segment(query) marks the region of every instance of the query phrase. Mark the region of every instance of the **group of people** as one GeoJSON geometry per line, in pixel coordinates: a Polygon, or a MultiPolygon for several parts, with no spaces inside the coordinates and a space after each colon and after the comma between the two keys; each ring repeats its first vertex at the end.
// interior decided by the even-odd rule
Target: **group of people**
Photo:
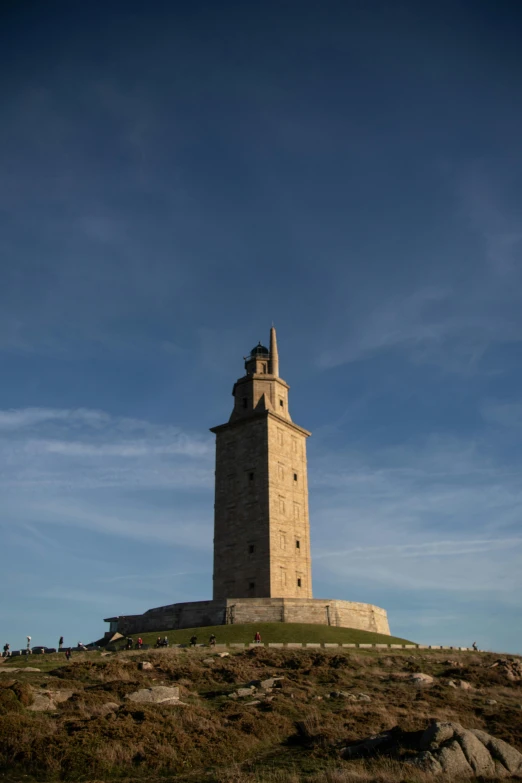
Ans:
{"type": "MultiPolygon", "coordinates": [[[[125,649],[129,650],[134,648],[134,641],[132,637],[130,635],[126,640],[126,645],[125,649]]],[[[139,637],[136,642],[136,649],[142,649],[143,645],[143,641],[141,637],[139,637]]]]}
{"type": "MultiPolygon", "coordinates": [[[[165,635],[164,637],[158,636],[155,644],[155,648],[169,647],[168,637],[165,635]]],[[[2,657],[6,658],[11,656],[11,649],[9,643],[4,643],[2,657]]],[[[129,636],[126,640],[126,650],[134,649],[134,639],[129,636]]],[[[196,648],[198,641],[197,637],[195,634],[190,637],[190,648],[196,648]]],[[[31,643],[31,636],[27,636],[27,641],[26,654],[32,654],[31,643]]],[[[214,647],[217,641],[215,634],[211,634],[208,643],[210,647],[214,647]]],[[[63,651],[64,637],[60,635],[58,646],[59,652],[63,651]]],[[[254,637],[254,643],[261,644],[261,636],[258,630],[254,637]]],[[[143,646],[143,639],[139,637],[136,643],[136,647],[139,651],[143,646]]],[[[65,656],[67,660],[70,660],[72,652],[70,647],[65,650],[65,656]]],[[[79,650],[86,650],[88,649],[80,640],[77,645],[79,650]]],[[[472,647],[473,651],[478,649],[476,642],[473,642],[472,647]]]]}
{"type": "MultiPolygon", "coordinates": [[[[64,648],[64,637],[60,636],[58,644],[58,652],[64,652],[67,660],[70,659],[72,651],[70,647],[65,649],[64,648]]],[[[9,643],[5,643],[3,647],[2,657],[6,658],[12,656],[11,648],[9,643]]],[[[31,646],[32,638],[28,635],[26,638],[26,647],[25,654],[32,654],[33,650],[31,646]]],[[[80,651],[87,651],[88,647],[84,645],[81,641],[78,641],[77,646],[80,651]]],[[[45,650],[48,648],[34,648],[45,650]]]]}

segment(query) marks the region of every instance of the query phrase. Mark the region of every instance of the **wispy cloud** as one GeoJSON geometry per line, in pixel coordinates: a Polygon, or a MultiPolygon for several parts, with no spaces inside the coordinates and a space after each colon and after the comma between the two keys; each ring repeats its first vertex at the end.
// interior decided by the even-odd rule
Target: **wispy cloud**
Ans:
{"type": "Polygon", "coordinates": [[[315,578],[321,582],[343,584],[348,594],[356,585],[364,584],[378,595],[380,590],[431,591],[435,594],[495,594],[501,603],[516,601],[522,607],[520,598],[522,583],[520,564],[522,556],[522,489],[519,478],[521,467],[518,460],[506,462],[503,453],[503,430],[489,433],[487,440],[434,436],[398,447],[387,447],[359,442],[357,448],[343,448],[334,453],[325,451],[315,462],[311,460],[312,536],[314,543],[315,578]]]}
{"type": "Polygon", "coordinates": [[[3,496],[3,510],[0,520],[11,532],[14,520],[18,531],[28,530],[24,546],[39,549],[47,549],[50,543],[33,534],[43,526],[67,526],[140,541],[158,542],[205,549],[211,545],[211,495],[213,484],[213,446],[211,437],[202,437],[185,432],[174,426],[162,426],[143,420],[112,416],[102,411],[34,408],[0,411],[0,484],[3,496]],[[202,494],[208,507],[201,516],[200,503],[182,501],[187,493],[202,494]],[[172,498],[177,493],[175,504],[172,498]]]}
{"type": "Polygon", "coordinates": [[[82,409],[60,409],[31,407],[20,409],[0,410],[0,430],[16,430],[35,426],[48,422],[63,422],[68,425],[81,424],[91,427],[103,425],[109,421],[110,417],[101,411],[82,409]]]}
{"type": "Polygon", "coordinates": [[[124,486],[205,486],[211,483],[211,459],[213,450],[211,438],[192,435],[172,426],[161,426],[145,421],[121,417],[112,417],[102,411],[31,408],[18,410],[0,411],[0,430],[5,432],[0,444],[0,483],[6,487],[27,486],[67,486],[74,487],[118,485],[124,486]]]}

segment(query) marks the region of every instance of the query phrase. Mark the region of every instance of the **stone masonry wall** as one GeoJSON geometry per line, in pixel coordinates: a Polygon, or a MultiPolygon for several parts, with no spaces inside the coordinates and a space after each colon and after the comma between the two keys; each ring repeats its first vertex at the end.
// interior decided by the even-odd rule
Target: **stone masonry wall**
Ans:
{"type": "Polygon", "coordinates": [[[267,426],[266,415],[246,419],[216,432],[216,449],[214,554],[213,599],[223,599],[232,595],[251,597],[270,594],[269,525],[268,493],[267,426]]]}
{"type": "Polygon", "coordinates": [[[390,632],[386,611],[374,605],[346,601],[322,599],[261,598],[257,599],[228,599],[174,604],[150,610],[143,614],[118,618],[118,632],[125,634],[132,634],[198,627],[212,625],[237,624],[263,622],[307,623],[337,626],[377,632],[389,636],[390,632]]]}
{"type": "Polygon", "coordinates": [[[270,596],[275,597],[312,598],[312,585],[309,522],[307,473],[306,446],[307,434],[292,424],[273,414],[269,414],[268,420],[269,505],[270,509],[270,596]]]}

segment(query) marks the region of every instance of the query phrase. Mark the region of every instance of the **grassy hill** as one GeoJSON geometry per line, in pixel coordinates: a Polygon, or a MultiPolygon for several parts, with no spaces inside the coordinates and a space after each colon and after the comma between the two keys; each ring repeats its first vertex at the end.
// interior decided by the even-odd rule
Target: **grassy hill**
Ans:
{"type": "MultiPolygon", "coordinates": [[[[170,644],[181,644],[188,643],[190,638],[194,634],[198,636],[198,643],[207,643],[211,633],[215,634],[218,643],[228,644],[233,643],[248,643],[253,642],[256,631],[260,632],[263,643],[279,642],[322,643],[356,643],[413,644],[407,640],[400,638],[356,629],[344,628],[314,624],[268,623],[257,624],[238,624],[201,627],[189,629],[165,631],[141,634],[144,644],[154,645],[158,636],[167,636],[170,644]]],[[[133,639],[136,640],[140,634],[133,634],[133,639]]]]}
{"type": "MultiPolygon", "coordinates": [[[[386,757],[366,760],[344,760],[340,753],[345,744],[398,725],[408,731],[424,730],[432,718],[484,730],[522,750],[522,680],[510,680],[494,655],[453,651],[325,649],[270,649],[265,647],[235,651],[223,659],[204,648],[172,648],[142,652],[76,653],[68,664],[62,654],[31,656],[30,665],[54,667],[46,671],[16,671],[18,659],[0,662],[0,779],[7,783],[57,781],[118,781],[122,783],[200,783],[404,783],[436,783],[443,779],[386,757]],[[179,687],[180,706],[135,703],[127,698],[138,690],[160,687],[179,687]],[[238,690],[269,678],[278,678],[266,692],[242,693],[238,690]],[[433,677],[432,686],[419,688],[409,680],[411,673],[420,671],[433,677]],[[43,712],[33,711],[36,703],[51,699],[54,703],[43,712]],[[472,689],[451,688],[451,681],[466,681],[472,689]],[[150,668],[138,668],[146,660],[150,668]]],[[[465,783],[461,777],[454,776],[451,783],[465,783]]],[[[249,639],[251,628],[242,629],[249,639]]],[[[348,633],[350,629],[326,629],[348,633]]]]}

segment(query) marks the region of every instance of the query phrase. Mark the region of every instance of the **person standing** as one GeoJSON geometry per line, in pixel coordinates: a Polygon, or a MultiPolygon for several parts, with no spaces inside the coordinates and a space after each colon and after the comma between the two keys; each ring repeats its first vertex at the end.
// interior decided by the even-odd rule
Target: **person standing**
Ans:
{"type": "Polygon", "coordinates": [[[5,659],[6,658],[11,656],[10,645],[9,643],[5,643],[3,650],[5,659]]]}
{"type": "Polygon", "coordinates": [[[66,648],[65,654],[66,660],[69,661],[71,657],[71,650],[69,647],[67,650],[66,648]]]}
{"type": "Polygon", "coordinates": [[[137,641],[137,646],[139,650],[141,650],[143,643],[142,639],[140,636],[137,641]]]}
{"type": "Polygon", "coordinates": [[[59,651],[61,651],[64,643],[64,637],[62,636],[60,636],[59,643],[59,651]]]}
{"type": "Polygon", "coordinates": [[[258,630],[255,634],[254,641],[257,644],[261,643],[261,636],[258,630]]]}
{"type": "Polygon", "coordinates": [[[28,635],[27,638],[27,653],[30,654],[31,652],[31,636],[28,635]]]}

